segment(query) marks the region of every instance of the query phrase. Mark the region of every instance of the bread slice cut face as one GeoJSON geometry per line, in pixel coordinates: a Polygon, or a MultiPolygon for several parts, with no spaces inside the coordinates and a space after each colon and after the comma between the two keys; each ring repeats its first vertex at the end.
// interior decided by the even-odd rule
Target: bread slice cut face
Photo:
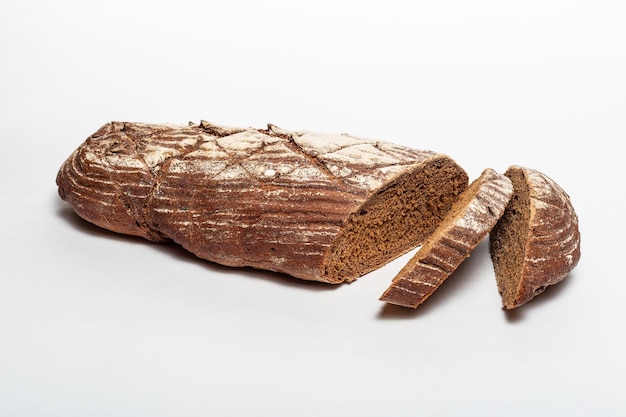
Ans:
{"type": "Polygon", "coordinates": [[[568,194],[553,180],[537,170],[514,165],[508,168],[505,174],[513,183],[514,193],[502,217],[490,233],[490,250],[498,287],[504,309],[511,309],[521,306],[540,294],[549,286],[561,282],[577,264],[580,258],[580,235],[577,216],[568,194]]]}
{"type": "Polygon", "coordinates": [[[513,192],[513,186],[508,178],[492,169],[488,168],[463,192],[435,231],[393,280],[391,284],[380,298],[381,301],[405,307],[416,308],[435,292],[469,255],[495,225],[505,209],[513,192]]]}

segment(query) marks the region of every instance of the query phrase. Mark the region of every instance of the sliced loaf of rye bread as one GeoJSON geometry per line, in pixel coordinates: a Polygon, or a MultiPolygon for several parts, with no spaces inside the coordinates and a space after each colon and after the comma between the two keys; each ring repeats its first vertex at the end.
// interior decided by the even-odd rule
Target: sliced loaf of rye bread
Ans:
{"type": "Polygon", "coordinates": [[[462,194],[437,229],[397,275],[389,287],[380,298],[381,301],[405,307],[416,308],[438,289],[441,284],[453,273],[462,262],[489,232],[494,226],[504,211],[513,192],[513,186],[508,178],[491,169],[486,169],[462,194]]]}
{"type": "Polygon", "coordinates": [[[555,182],[544,174],[536,170],[519,166],[511,166],[504,174],[513,181],[514,193],[504,214],[490,234],[490,250],[495,272],[498,289],[501,295],[504,309],[511,309],[521,306],[545,290],[547,286],[560,282],[577,264],[580,258],[580,234],[578,226],[578,219],[567,193],[555,182]]]}
{"type": "Polygon", "coordinates": [[[388,142],[351,136],[286,131],[271,125],[266,129],[222,127],[205,122],[183,126],[114,122],[107,124],[85,140],[61,167],[57,177],[59,193],[79,216],[103,228],[156,241],[174,241],[199,257],[228,266],[247,266],[286,273],[302,279],[336,283],[354,280],[418,246],[432,233],[467,186],[468,179],[465,171],[446,155],[399,146],[388,142]]]}

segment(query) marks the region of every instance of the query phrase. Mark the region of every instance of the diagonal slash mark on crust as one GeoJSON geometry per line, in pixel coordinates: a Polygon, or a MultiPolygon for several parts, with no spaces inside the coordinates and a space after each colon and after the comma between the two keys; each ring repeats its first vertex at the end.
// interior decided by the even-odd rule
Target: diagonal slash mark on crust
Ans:
{"type": "Polygon", "coordinates": [[[296,142],[294,136],[298,134],[291,132],[281,132],[279,128],[270,124],[268,124],[267,130],[261,130],[262,133],[268,134],[285,140],[284,144],[297,154],[302,155],[330,179],[334,182],[339,183],[341,180],[334,175],[325,164],[316,157],[307,152],[305,149],[296,142]]]}

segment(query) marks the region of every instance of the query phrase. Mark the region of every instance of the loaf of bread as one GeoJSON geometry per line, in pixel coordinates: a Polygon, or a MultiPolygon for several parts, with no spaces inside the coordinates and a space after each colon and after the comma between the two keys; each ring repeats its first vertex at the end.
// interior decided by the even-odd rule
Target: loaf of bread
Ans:
{"type": "Polygon", "coordinates": [[[379,299],[388,303],[406,307],[416,308],[438,289],[443,282],[447,279],[470,254],[473,249],[484,239],[503,213],[513,192],[513,186],[508,178],[491,169],[486,169],[462,194],[437,229],[397,275],[390,286],[379,299]]]}
{"type": "Polygon", "coordinates": [[[514,193],[504,214],[490,234],[490,251],[494,267],[498,289],[505,309],[512,309],[522,305],[544,291],[547,286],[560,282],[577,264],[580,258],[580,235],[578,227],[578,219],[567,193],[551,179],[544,174],[535,170],[518,166],[512,166],[504,173],[513,183],[514,193]]]}
{"type": "Polygon", "coordinates": [[[386,142],[349,136],[286,131],[271,125],[266,129],[222,127],[205,122],[183,126],[114,122],[105,125],[87,139],[63,164],[57,176],[59,194],[80,217],[106,229],[155,241],[174,241],[201,258],[225,265],[240,267],[246,266],[285,273],[302,279],[336,283],[354,280],[418,246],[435,230],[467,185],[467,174],[450,157],[435,152],[416,150],[386,142]]]}

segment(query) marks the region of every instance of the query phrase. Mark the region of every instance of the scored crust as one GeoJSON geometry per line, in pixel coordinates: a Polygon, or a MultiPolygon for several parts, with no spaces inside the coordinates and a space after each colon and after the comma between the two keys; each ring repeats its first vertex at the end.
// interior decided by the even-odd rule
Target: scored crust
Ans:
{"type": "Polygon", "coordinates": [[[389,287],[380,298],[381,301],[405,307],[416,308],[428,298],[456,269],[493,227],[504,211],[513,192],[513,188],[510,180],[492,169],[488,168],[464,191],[440,225],[413,257],[396,276],[389,287]]]}
{"type": "Polygon", "coordinates": [[[537,170],[514,165],[508,168],[505,174],[513,182],[514,194],[504,214],[490,234],[490,248],[498,289],[505,309],[511,309],[521,306],[543,292],[547,286],[560,282],[577,264],[580,258],[580,233],[578,227],[578,219],[568,194],[553,180],[537,170]]]}
{"type": "Polygon", "coordinates": [[[57,176],[59,194],[79,216],[97,225],[115,232],[138,236],[154,241],[174,241],[201,258],[228,266],[257,268],[285,273],[299,278],[334,283],[352,281],[416,247],[432,233],[467,185],[467,174],[450,157],[436,152],[412,149],[387,142],[344,134],[336,135],[288,131],[269,124],[266,129],[224,127],[202,121],[199,125],[177,126],[122,122],[108,123],[88,138],[63,164],[57,176]]]}

